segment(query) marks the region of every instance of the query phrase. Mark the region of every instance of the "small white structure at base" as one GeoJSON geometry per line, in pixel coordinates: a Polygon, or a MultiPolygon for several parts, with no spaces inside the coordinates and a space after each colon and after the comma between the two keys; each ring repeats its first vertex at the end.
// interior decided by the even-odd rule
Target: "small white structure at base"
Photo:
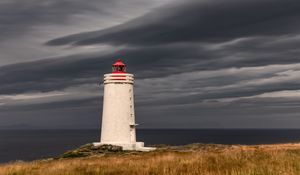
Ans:
{"type": "Polygon", "coordinates": [[[110,74],[104,74],[104,85],[103,108],[102,120],[101,135],[101,141],[94,143],[94,146],[107,145],[112,145],[121,146],[125,150],[150,151],[156,149],[152,147],[144,147],[144,142],[136,142],[136,125],[135,121],[134,100],[133,90],[134,78],[133,74],[129,74],[125,72],[126,65],[119,60],[113,65],[113,72],[110,74]]]}

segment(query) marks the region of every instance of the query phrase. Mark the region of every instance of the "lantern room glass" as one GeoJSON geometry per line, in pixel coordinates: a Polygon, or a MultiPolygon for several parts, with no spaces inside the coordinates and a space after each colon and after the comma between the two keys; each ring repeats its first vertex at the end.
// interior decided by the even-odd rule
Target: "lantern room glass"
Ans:
{"type": "Polygon", "coordinates": [[[119,65],[117,66],[113,66],[112,68],[112,72],[118,73],[118,72],[122,73],[120,72],[125,72],[126,70],[125,66],[123,65],[119,65]]]}

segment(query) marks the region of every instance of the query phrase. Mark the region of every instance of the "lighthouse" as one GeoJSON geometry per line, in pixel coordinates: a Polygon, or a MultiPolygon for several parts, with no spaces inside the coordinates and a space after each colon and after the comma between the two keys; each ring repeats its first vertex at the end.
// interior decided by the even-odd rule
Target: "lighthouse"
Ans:
{"type": "Polygon", "coordinates": [[[136,129],[134,104],[134,94],[133,90],[134,80],[134,75],[132,74],[126,73],[126,66],[119,58],[112,66],[112,73],[106,74],[104,76],[104,84],[103,107],[102,120],[101,135],[100,142],[94,143],[95,146],[110,144],[111,145],[121,146],[124,150],[128,150],[149,151],[155,149],[151,147],[144,147],[144,142],[136,142],[136,129]]]}

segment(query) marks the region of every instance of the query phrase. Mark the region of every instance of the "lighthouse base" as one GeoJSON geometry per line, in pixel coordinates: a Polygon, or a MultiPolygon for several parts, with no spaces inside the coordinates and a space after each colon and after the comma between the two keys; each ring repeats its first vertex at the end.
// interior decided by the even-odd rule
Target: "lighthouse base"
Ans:
{"type": "Polygon", "coordinates": [[[111,142],[106,143],[100,142],[94,142],[93,144],[94,146],[109,145],[121,146],[123,150],[141,151],[151,151],[157,149],[154,147],[144,147],[144,142],[129,143],[125,143],[111,142]]]}

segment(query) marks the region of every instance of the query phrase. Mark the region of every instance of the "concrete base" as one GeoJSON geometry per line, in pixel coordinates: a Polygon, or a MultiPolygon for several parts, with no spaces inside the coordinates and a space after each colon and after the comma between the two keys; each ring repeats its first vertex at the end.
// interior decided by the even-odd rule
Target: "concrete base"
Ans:
{"type": "Polygon", "coordinates": [[[98,142],[94,142],[93,145],[95,146],[108,145],[112,145],[121,146],[123,150],[127,150],[144,151],[151,151],[157,149],[154,147],[144,147],[144,142],[128,143],[122,143],[112,142],[106,143],[98,142]]]}

